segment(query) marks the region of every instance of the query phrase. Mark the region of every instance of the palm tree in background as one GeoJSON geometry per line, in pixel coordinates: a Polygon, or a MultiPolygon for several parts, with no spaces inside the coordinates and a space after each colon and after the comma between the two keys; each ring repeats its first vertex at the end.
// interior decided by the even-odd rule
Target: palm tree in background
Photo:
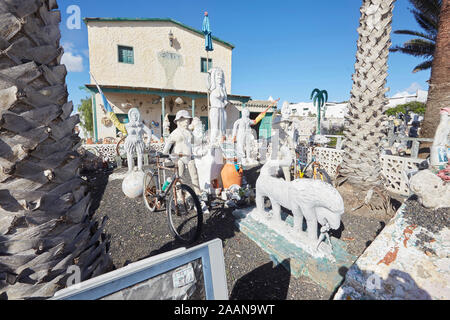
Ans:
{"type": "Polygon", "coordinates": [[[442,0],[408,0],[414,8],[410,10],[413,14],[416,21],[422,27],[423,31],[399,30],[394,31],[395,34],[400,34],[409,35],[417,37],[406,42],[401,46],[395,46],[390,49],[391,52],[400,52],[418,57],[422,57],[426,60],[418,65],[413,69],[413,73],[420,71],[426,70],[431,68],[434,55],[439,23],[439,15],[442,3],[442,0]]]}
{"type": "Polygon", "coordinates": [[[380,142],[386,135],[385,131],[387,123],[385,113],[388,100],[384,94],[389,90],[386,86],[386,80],[388,73],[387,62],[391,43],[390,38],[393,9],[395,0],[364,0],[361,9],[360,24],[358,28],[359,37],[357,43],[356,61],[348,113],[345,118],[347,124],[344,131],[346,141],[343,148],[344,152],[343,160],[338,178],[338,184],[346,202],[346,207],[350,206],[355,209],[360,207],[364,204],[374,211],[389,211],[389,198],[383,184],[383,179],[381,175],[380,152],[380,142]],[[365,203],[355,202],[355,199],[364,200],[365,203]]]}
{"type": "Polygon", "coordinates": [[[316,88],[312,91],[310,99],[313,99],[313,103],[317,108],[317,123],[316,134],[320,135],[321,133],[320,127],[321,115],[321,110],[324,105],[327,102],[328,98],[328,94],[326,90],[321,90],[317,88],[316,88]]]}
{"type": "Polygon", "coordinates": [[[68,267],[75,264],[80,268],[82,280],[101,274],[110,268],[111,260],[106,251],[106,242],[100,226],[92,218],[91,197],[86,184],[78,173],[81,161],[77,149],[81,140],[74,132],[74,127],[79,121],[78,115],[71,115],[73,108],[72,103],[67,101],[68,94],[65,82],[66,68],[60,62],[63,52],[60,42],[59,24],[62,18],[55,0],[0,0],[0,298],[12,299],[41,298],[52,296],[56,290],[66,285],[68,267]]]}
{"type": "MultiPolygon", "coordinates": [[[[433,138],[440,120],[440,116],[439,113],[441,108],[448,107],[450,102],[450,0],[442,0],[442,5],[439,20],[439,30],[436,39],[436,49],[432,65],[429,90],[425,113],[421,131],[421,137],[433,138]]],[[[420,146],[423,148],[429,147],[431,143],[424,143],[420,146]]]]}

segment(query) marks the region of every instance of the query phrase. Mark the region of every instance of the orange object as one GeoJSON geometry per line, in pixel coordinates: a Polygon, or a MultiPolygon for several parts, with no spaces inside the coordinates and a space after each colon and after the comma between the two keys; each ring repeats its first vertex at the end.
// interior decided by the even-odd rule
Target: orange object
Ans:
{"type": "Polygon", "coordinates": [[[218,180],[219,179],[214,179],[213,181],[212,179],[212,184],[213,188],[217,189],[218,188],[220,187],[218,180]]]}
{"type": "Polygon", "coordinates": [[[236,184],[240,186],[241,186],[242,180],[242,172],[240,172],[236,171],[235,165],[231,163],[226,163],[223,168],[221,172],[221,175],[223,186],[225,189],[230,187],[231,185],[236,184]]]}
{"type": "Polygon", "coordinates": [[[280,100],[280,98],[278,98],[278,99],[274,101],[262,112],[261,112],[253,122],[253,125],[255,125],[261,121],[265,116],[268,110],[280,100]]]}

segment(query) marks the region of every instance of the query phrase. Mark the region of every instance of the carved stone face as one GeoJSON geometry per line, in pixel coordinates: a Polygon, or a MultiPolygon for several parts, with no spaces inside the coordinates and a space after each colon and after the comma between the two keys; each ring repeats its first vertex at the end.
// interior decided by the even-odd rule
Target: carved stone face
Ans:
{"type": "Polygon", "coordinates": [[[131,108],[128,114],[129,121],[132,123],[136,123],[139,122],[140,118],[140,113],[138,109],[136,108],[131,108]]]}
{"type": "Polygon", "coordinates": [[[222,86],[224,83],[224,76],[223,71],[219,70],[215,73],[215,77],[216,83],[218,86],[222,86]]]}
{"type": "Polygon", "coordinates": [[[284,122],[280,122],[280,128],[285,131],[289,128],[289,123],[286,121],[282,121],[284,122]]]}
{"type": "Polygon", "coordinates": [[[185,118],[180,118],[177,122],[177,127],[184,128],[182,129],[187,129],[191,121],[191,119],[185,118]]]}
{"type": "Polygon", "coordinates": [[[242,113],[242,118],[247,119],[249,118],[249,112],[248,108],[243,108],[242,113]]]}

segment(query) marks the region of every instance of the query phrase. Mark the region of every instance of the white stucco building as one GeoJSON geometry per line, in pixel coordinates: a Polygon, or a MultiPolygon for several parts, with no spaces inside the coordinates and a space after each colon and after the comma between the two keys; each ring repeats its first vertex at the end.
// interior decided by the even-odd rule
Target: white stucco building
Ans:
{"type": "MultiPolygon", "coordinates": [[[[406,92],[399,93],[390,98],[388,103],[387,108],[391,108],[401,104],[403,104],[414,101],[418,101],[426,104],[427,99],[428,91],[421,90],[417,90],[417,92],[413,94],[406,92]]],[[[325,105],[325,118],[336,119],[343,119],[348,111],[348,102],[327,102],[325,105]]],[[[317,112],[317,107],[313,105],[313,102],[300,102],[290,104],[291,109],[293,113],[299,116],[305,117],[310,116],[316,116],[317,112]]]]}
{"type": "MultiPolygon", "coordinates": [[[[209,62],[204,47],[204,36],[201,31],[171,19],[84,18],[88,31],[90,71],[94,76],[121,122],[128,122],[127,114],[130,107],[138,107],[144,121],[159,138],[162,134],[162,121],[168,113],[172,131],[175,127],[173,120],[177,111],[184,109],[189,110],[193,116],[199,116],[207,128],[208,121],[206,84],[207,80],[207,70],[213,67],[220,67],[224,72],[228,98],[236,104],[227,108],[228,118],[227,127],[231,128],[235,120],[239,118],[239,106],[249,102],[250,96],[232,95],[232,53],[234,46],[213,36],[214,51],[209,52],[209,62]]],[[[93,93],[94,141],[108,137],[116,137],[117,129],[108,122],[102,107],[102,99],[91,76],[90,83],[85,86],[93,93]]]]}

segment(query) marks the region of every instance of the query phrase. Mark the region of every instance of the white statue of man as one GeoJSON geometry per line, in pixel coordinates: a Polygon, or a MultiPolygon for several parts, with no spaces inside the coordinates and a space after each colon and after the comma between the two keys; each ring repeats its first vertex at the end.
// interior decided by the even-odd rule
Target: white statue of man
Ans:
{"type": "Polygon", "coordinates": [[[227,116],[225,108],[229,103],[226,91],[224,73],[222,69],[218,68],[211,68],[208,72],[208,89],[210,92],[210,124],[211,128],[210,143],[213,144],[217,142],[216,140],[219,138],[223,139],[225,137],[226,133],[227,116]]]}
{"type": "Polygon", "coordinates": [[[178,159],[178,164],[179,175],[183,176],[186,165],[188,168],[192,183],[196,194],[200,194],[197,170],[195,166],[195,162],[192,158],[193,152],[192,148],[193,138],[194,138],[192,132],[188,129],[192,118],[186,110],[181,110],[177,112],[174,122],[176,123],[177,127],[170,135],[166,141],[163,153],[169,154],[170,153],[176,155],[181,154],[185,155],[178,159]]]}
{"type": "Polygon", "coordinates": [[[127,136],[125,140],[124,147],[126,151],[127,155],[128,168],[128,172],[132,171],[134,167],[134,153],[138,154],[137,155],[137,167],[139,171],[142,171],[143,153],[144,153],[145,145],[143,138],[144,131],[148,136],[150,141],[153,139],[159,139],[153,135],[151,130],[141,121],[139,109],[135,108],[131,108],[128,113],[129,122],[125,126],[127,132],[127,136]]]}
{"type": "Polygon", "coordinates": [[[295,137],[299,135],[295,132],[296,128],[292,124],[292,120],[290,119],[291,111],[288,102],[284,102],[281,111],[281,118],[278,123],[280,128],[279,133],[279,151],[282,148],[286,148],[289,150],[290,160],[290,164],[286,166],[286,165],[281,166],[286,182],[291,180],[290,167],[291,164],[294,159],[295,151],[296,146],[294,141],[295,137]]]}
{"type": "Polygon", "coordinates": [[[248,108],[243,108],[241,114],[241,118],[235,121],[233,128],[233,139],[236,143],[236,149],[237,157],[243,162],[250,162],[251,160],[252,143],[253,139],[252,130],[251,126],[255,124],[255,121],[249,118],[250,113],[248,108]]]}

